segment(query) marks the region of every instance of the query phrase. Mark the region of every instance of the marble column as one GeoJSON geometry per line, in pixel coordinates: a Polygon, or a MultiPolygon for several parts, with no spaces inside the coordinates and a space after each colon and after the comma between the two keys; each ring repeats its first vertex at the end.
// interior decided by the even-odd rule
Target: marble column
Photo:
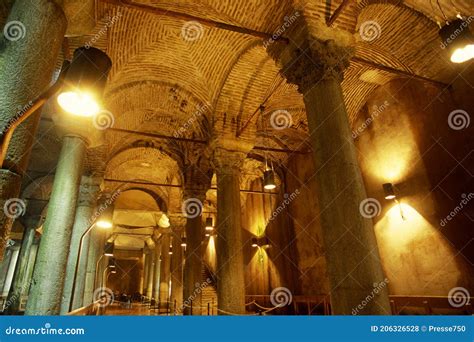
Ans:
{"type": "Polygon", "coordinates": [[[316,193],[320,209],[320,218],[325,248],[327,267],[331,289],[331,305],[332,313],[338,315],[348,315],[370,295],[375,295],[358,313],[366,315],[390,314],[387,286],[382,286],[380,291],[373,291],[385,278],[382,269],[377,245],[374,233],[372,220],[360,215],[360,205],[367,197],[351,133],[341,85],[344,70],[348,65],[353,52],[353,38],[351,34],[302,21],[299,25],[294,24],[294,31],[289,32],[291,43],[284,47],[269,47],[269,52],[280,64],[283,74],[289,82],[297,85],[304,98],[315,165],[318,185],[316,193]]]}
{"type": "MultiPolygon", "coordinates": [[[[54,0],[38,0],[33,2],[29,0],[15,0],[4,26],[5,35],[2,34],[2,52],[0,56],[0,105],[0,132],[4,132],[15,119],[31,106],[31,102],[44,91],[51,81],[67,25],[67,20],[60,6],[54,0]]],[[[0,168],[0,207],[3,208],[6,200],[19,197],[21,180],[26,170],[39,118],[39,111],[18,127],[13,134],[4,163],[0,168]]],[[[13,218],[5,215],[0,215],[0,250],[0,260],[3,256],[5,244],[9,236],[13,218]]]]}
{"type": "Polygon", "coordinates": [[[145,295],[146,297],[148,286],[148,281],[149,271],[150,255],[149,251],[144,251],[144,284],[143,295],[145,295]]]}
{"type": "Polygon", "coordinates": [[[13,315],[20,313],[21,298],[22,294],[27,292],[30,285],[28,282],[28,266],[30,259],[30,255],[35,237],[36,229],[42,218],[37,216],[31,217],[31,216],[23,220],[25,228],[23,234],[19,255],[9,293],[8,292],[7,303],[4,309],[4,314],[13,315]]]}
{"type": "MultiPolygon", "coordinates": [[[[75,289],[74,300],[72,310],[82,307],[83,301],[88,253],[90,237],[92,230],[84,237],[79,265],[77,265],[77,259],[79,252],[79,246],[82,235],[89,229],[93,221],[92,217],[95,209],[98,194],[100,190],[100,180],[85,176],[83,176],[81,182],[75,216],[66,268],[66,274],[64,283],[60,310],[60,314],[64,315],[69,312],[75,271],[77,266],[77,275],[75,289]]],[[[97,226],[92,229],[100,229],[97,226]]]]}
{"type": "Polygon", "coordinates": [[[171,260],[169,252],[170,250],[170,233],[163,233],[161,240],[161,263],[160,276],[159,299],[159,309],[165,309],[168,307],[169,295],[170,271],[170,260],[171,260]]]}
{"type": "Polygon", "coordinates": [[[214,153],[214,162],[217,179],[217,239],[216,243],[217,263],[217,282],[218,304],[219,314],[245,314],[245,286],[243,252],[242,238],[241,219],[240,186],[240,168],[246,156],[246,153],[219,148],[214,153]]]}
{"type": "Polygon", "coordinates": [[[0,289],[2,296],[3,294],[3,290],[8,272],[13,254],[14,251],[10,247],[12,246],[10,246],[4,250],[4,255],[3,259],[0,263],[0,289]]]}
{"type": "Polygon", "coordinates": [[[43,228],[43,233],[39,249],[26,310],[26,315],[59,315],[62,291],[64,284],[67,259],[75,215],[75,211],[86,148],[86,141],[79,137],[66,135],[63,139],[63,145],[61,150],[45,222],[43,228]]]}
{"type": "Polygon", "coordinates": [[[173,253],[171,256],[171,287],[170,304],[173,312],[175,313],[179,312],[182,306],[183,302],[183,247],[181,246],[182,238],[181,240],[182,229],[177,229],[173,228],[172,249],[173,253]]]}
{"type": "MultiPolygon", "coordinates": [[[[203,256],[202,245],[203,234],[202,208],[194,215],[187,215],[185,226],[187,247],[185,253],[185,259],[183,277],[183,306],[182,310],[184,315],[201,315],[202,311],[202,294],[199,288],[196,284],[200,285],[202,281],[203,256]],[[191,302],[192,304],[192,314],[191,311],[191,302]]],[[[206,189],[190,189],[193,185],[197,187],[197,183],[190,183],[184,193],[184,201],[190,203],[204,203],[206,191],[206,189]]]]}
{"type": "Polygon", "coordinates": [[[12,283],[14,274],[18,259],[19,253],[19,246],[15,244],[14,245],[9,247],[12,251],[12,255],[9,263],[3,287],[2,296],[7,296],[11,288],[12,283]]]}

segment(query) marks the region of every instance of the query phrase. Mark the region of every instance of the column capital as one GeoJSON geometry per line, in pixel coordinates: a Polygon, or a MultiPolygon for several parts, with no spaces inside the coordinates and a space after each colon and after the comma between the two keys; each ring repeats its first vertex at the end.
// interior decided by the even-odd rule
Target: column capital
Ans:
{"type": "Polygon", "coordinates": [[[174,214],[173,214],[169,216],[170,224],[170,226],[173,232],[182,231],[186,225],[187,219],[184,215],[174,214]]]}
{"type": "Polygon", "coordinates": [[[293,24],[292,29],[288,32],[289,42],[287,45],[281,44],[272,44],[267,47],[268,52],[281,68],[281,74],[286,78],[288,82],[297,85],[300,92],[304,94],[316,84],[320,81],[330,79],[337,79],[340,83],[343,79],[344,70],[348,67],[354,52],[354,38],[349,32],[327,27],[322,24],[302,16],[298,21],[293,24]]]}
{"type": "Polygon", "coordinates": [[[98,196],[100,189],[101,179],[93,177],[82,176],[79,191],[78,197],[77,206],[81,206],[94,207],[96,204],[98,196]]]}
{"type": "Polygon", "coordinates": [[[212,164],[215,171],[221,173],[225,173],[235,171],[239,171],[249,151],[253,148],[253,144],[247,141],[240,139],[220,139],[212,142],[213,147],[212,160],[212,164]]]}

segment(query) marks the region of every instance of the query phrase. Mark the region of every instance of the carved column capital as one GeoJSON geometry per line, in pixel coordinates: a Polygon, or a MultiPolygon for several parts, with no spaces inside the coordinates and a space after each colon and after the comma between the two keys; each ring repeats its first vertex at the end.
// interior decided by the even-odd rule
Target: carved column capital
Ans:
{"type": "Polygon", "coordinates": [[[239,171],[249,151],[252,149],[253,145],[246,141],[237,139],[224,139],[213,142],[212,164],[216,173],[227,173],[232,172],[239,171]]]}
{"type": "Polygon", "coordinates": [[[94,207],[96,204],[98,196],[100,190],[100,186],[101,180],[97,178],[82,176],[81,182],[79,190],[77,206],[83,206],[94,207]]]}

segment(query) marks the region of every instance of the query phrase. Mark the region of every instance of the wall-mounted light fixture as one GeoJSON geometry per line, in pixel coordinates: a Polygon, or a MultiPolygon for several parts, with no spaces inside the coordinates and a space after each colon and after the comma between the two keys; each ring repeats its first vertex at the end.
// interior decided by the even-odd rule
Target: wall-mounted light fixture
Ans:
{"type": "Polygon", "coordinates": [[[171,245],[170,244],[169,253],[167,254],[172,255],[173,253],[173,246],[171,245]]]}
{"type": "Polygon", "coordinates": [[[108,263],[108,267],[113,268],[117,267],[116,266],[116,264],[115,257],[114,259],[113,257],[109,259],[108,263]]]}
{"type": "Polygon", "coordinates": [[[209,215],[206,219],[205,228],[206,231],[212,231],[214,229],[213,218],[210,216],[209,215]]]}
{"type": "Polygon", "coordinates": [[[96,225],[101,228],[108,229],[113,227],[113,220],[114,206],[111,204],[109,204],[105,206],[105,208],[96,222],[96,225]]]}
{"type": "Polygon", "coordinates": [[[276,188],[275,177],[273,166],[270,168],[264,171],[263,180],[264,185],[264,189],[268,190],[272,190],[276,188]]]}
{"type": "Polygon", "coordinates": [[[469,23],[461,18],[448,22],[439,30],[439,34],[442,40],[442,46],[448,49],[450,56],[450,60],[454,63],[463,63],[474,58],[474,38],[469,29],[469,23]]]}
{"type": "Polygon", "coordinates": [[[404,215],[401,204],[396,195],[394,185],[391,183],[384,183],[383,185],[384,195],[385,199],[389,200],[393,200],[398,204],[400,212],[400,214],[403,220],[406,220],[406,217],[404,215]]]}
{"type": "Polygon", "coordinates": [[[268,238],[266,237],[264,237],[258,238],[255,237],[251,239],[251,246],[255,248],[259,247],[261,248],[265,248],[265,249],[270,247],[270,242],[268,238]]]}
{"type": "Polygon", "coordinates": [[[182,247],[186,247],[187,246],[186,237],[182,237],[181,241],[181,245],[182,247]]]}

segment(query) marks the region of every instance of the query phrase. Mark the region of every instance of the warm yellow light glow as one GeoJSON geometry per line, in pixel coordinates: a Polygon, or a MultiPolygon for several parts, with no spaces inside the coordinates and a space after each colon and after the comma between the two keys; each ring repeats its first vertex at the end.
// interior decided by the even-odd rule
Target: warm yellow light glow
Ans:
{"type": "Polygon", "coordinates": [[[272,190],[276,188],[276,185],[274,184],[268,184],[263,187],[268,190],[272,190]]]}
{"type": "Polygon", "coordinates": [[[468,44],[462,48],[457,48],[453,53],[451,56],[451,61],[454,63],[462,63],[474,58],[474,44],[468,44]]]}
{"type": "Polygon", "coordinates": [[[99,228],[108,229],[112,228],[113,227],[113,223],[111,221],[105,220],[98,220],[96,223],[96,224],[99,228]]]}
{"type": "Polygon", "coordinates": [[[390,200],[395,198],[397,196],[393,195],[389,195],[384,197],[386,198],[384,199],[390,200]]]}
{"type": "Polygon", "coordinates": [[[62,92],[58,97],[57,100],[62,109],[71,114],[75,115],[88,117],[96,115],[100,112],[100,107],[98,103],[92,95],[86,92],[74,91],[62,92]]]}
{"type": "Polygon", "coordinates": [[[205,230],[210,231],[214,230],[213,229],[213,227],[211,226],[207,226],[206,225],[205,230]]]}

